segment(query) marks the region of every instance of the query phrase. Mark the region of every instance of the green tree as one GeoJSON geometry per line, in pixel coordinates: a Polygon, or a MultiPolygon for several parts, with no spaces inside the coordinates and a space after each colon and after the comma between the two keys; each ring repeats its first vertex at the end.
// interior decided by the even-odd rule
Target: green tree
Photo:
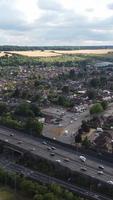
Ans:
{"type": "Polygon", "coordinates": [[[89,148],[91,144],[90,141],[90,139],[89,141],[87,135],[82,142],[82,145],[86,147],[87,148],[89,148]]]}
{"type": "Polygon", "coordinates": [[[70,86],[67,85],[63,86],[62,91],[64,94],[68,94],[69,92],[69,87],[70,86]]]}
{"type": "Polygon", "coordinates": [[[23,103],[21,104],[16,108],[15,113],[17,115],[19,115],[25,117],[34,117],[34,113],[33,112],[30,108],[30,105],[27,103],[23,103]]]}
{"type": "Polygon", "coordinates": [[[103,101],[102,100],[101,105],[105,111],[107,109],[108,105],[107,101],[103,101]]]}
{"type": "Polygon", "coordinates": [[[90,86],[95,88],[99,87],[100,83],[100,80],[98,78],[94,78],[90,80],[90,86]]]}
{"type": "Polygon", "coordinates": [[[2,114],[7,112],[8,110],[8,108],[6,104],[4,103],[0,103],[0,115],[2,115],[2,114]]]}
{"type": "Polygon", "coordinates": [[[93,89],[91,89],[87,91],[87,95],[89,99],[94,100],[96,97],[96,91],[93,89]]]}
{"type": "Polygon", "coordinates": [[[75,143],[81,143],[82,140],[81,135],[82,134],[77,134],[75,137],[75,143]]]}
{"type": "Polygon", "coordinates": [[[90,114],[101,114],[99,113],[103,112],[103,108],[101,104],[102,103],[97,103],[93,105],[90,109],[90,114]]]}
{"type": "Polygon", "coordinates": [[[36,194],[33,199],[34,200],[43,200],[43,195],[39,194],[36,194]]]}
{"type": "Polygon", "coordinates": [[[35,186],[32,181],[28,180],[24,180],[21,182],[21,186],[20,186],[22,191],[28,195],[30,195],[32,197],[34,194],[35,196],[35,186]]]}
{"type": "Polygon", "coordinates": [[[33,133],[36,135],[41,135],[43,128],[43,124],[38,121],[37,119],[30,118],[26,121],[25,128],[28,132],[33,133]]]}
{"type": "Polygon", "coordinates": [[[47,200],[57,200],[54,194],[52,193],[46,193],[45,195],[44,193],[44,198],[42,199],[47,200]]]}

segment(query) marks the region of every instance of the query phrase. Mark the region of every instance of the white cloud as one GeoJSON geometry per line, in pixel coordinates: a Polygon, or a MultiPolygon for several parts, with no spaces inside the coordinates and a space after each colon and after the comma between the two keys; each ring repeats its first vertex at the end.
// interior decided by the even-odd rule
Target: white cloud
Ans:
{"type": "Polygon", "coordinates": [[[1,44],[9,44],[32,45],[85,45],[107,44],[113,44],[113,11],[113,0],[53,0],[0,0],[0,28],[1,44]]]}

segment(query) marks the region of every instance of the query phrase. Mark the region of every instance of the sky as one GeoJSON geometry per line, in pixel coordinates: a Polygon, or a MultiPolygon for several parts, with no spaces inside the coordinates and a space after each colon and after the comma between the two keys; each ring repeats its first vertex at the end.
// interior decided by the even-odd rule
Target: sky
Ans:
{"type": "Polygon", "coordinates": [[[40,46],[57,45],[55,46],[70,45],[76,46],[83,45],[81,46],[90,45],[113,45],[113,0],[0,0],[0,45],[21,45],[36,46],[40,46]]]}

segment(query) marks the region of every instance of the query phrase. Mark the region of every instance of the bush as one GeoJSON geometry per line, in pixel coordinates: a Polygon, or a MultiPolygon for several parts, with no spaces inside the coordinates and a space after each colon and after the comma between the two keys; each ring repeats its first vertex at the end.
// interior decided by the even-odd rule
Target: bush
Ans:
{"type": "Polygon", "coordinates": [[[103,108],[101,104],[102,103],[97,103],[93,105],[90,109],[90,114],[98,114],[102,112],[103,112],[103,108]]]}

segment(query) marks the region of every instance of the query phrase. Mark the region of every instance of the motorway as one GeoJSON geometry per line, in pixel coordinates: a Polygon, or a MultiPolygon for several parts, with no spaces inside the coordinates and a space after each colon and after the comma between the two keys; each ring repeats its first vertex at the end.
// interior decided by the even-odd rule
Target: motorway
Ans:
{"type": "MultiPolygon", "coordinates": [[[[30,170],[30,169],[17,164],[13,163],[10,161],[3,158],[0,158],[0,167],[1,167],[6,171],[11,173],[11,172],[15,173],[22,174],[25,176],[23,177],[27,177],[36,181],[38,181],[45,184],[58,184],[63,187],[74,192],[79,195],[88,199],[97,200],[111,200],[111,199],[95,192],[89,191],[80,187],[70,184],[69,182],[67,183],[63,181],[53,177],[51,177],[37,171],[30,170]]],[[[16,175],[15,177],[15,190],[16,188],[16,175]]]]}
{"type": "Polygon", "coordinates": [[[15,146],[28,151],[32,152],[32,154],[36,155],[49,160],[53,162],[58,162],[55,160],[60,160],[60,163],[57,164],[67,167],[73,171],[77,171],[77,172],[85,174],[89,176],[105,182],[109,181],[113,181],[113,164],[108,163],[104,161],[94,158],[95,159],[88,157],[90,156],[86,156],[86,162],[84,163],[80,160],[79,155],[80,157],[80,153],[72,151],[71,152],[68,148],[66,149],[59,145],[60,146],[55,145],[55,143],[52,143],[48,142],[47,144],[43,144],[42,139],[34,138],[29,137],[26,135],[19,132],[13,131],[8,129],[0,128],[0,139],[1,141],[5,141],[6,145],[8,143],[13,146],[15,147],[15,146]],[[104,167],[104,173],[103,175],[99,175],[97,172],[99,171],[99,165],[103,165],[104,167]],[[57,148],[54,150],[48,150],[47,148],[53,146],[57,148]],[[87,171],[83,172],[81,169],[81,167],[86,167],[87,169],[87,171]],[[69,162],[64,161],[65,158],[69,158],[69,162]],[[53,156],[51,156],[50,153],[53,152],[56,154],[53,156]],[[10,136],[13,132],[14,134],[14,136],[10,136]],[[19,141],[23,142],[20,145],[19,141]]]}

